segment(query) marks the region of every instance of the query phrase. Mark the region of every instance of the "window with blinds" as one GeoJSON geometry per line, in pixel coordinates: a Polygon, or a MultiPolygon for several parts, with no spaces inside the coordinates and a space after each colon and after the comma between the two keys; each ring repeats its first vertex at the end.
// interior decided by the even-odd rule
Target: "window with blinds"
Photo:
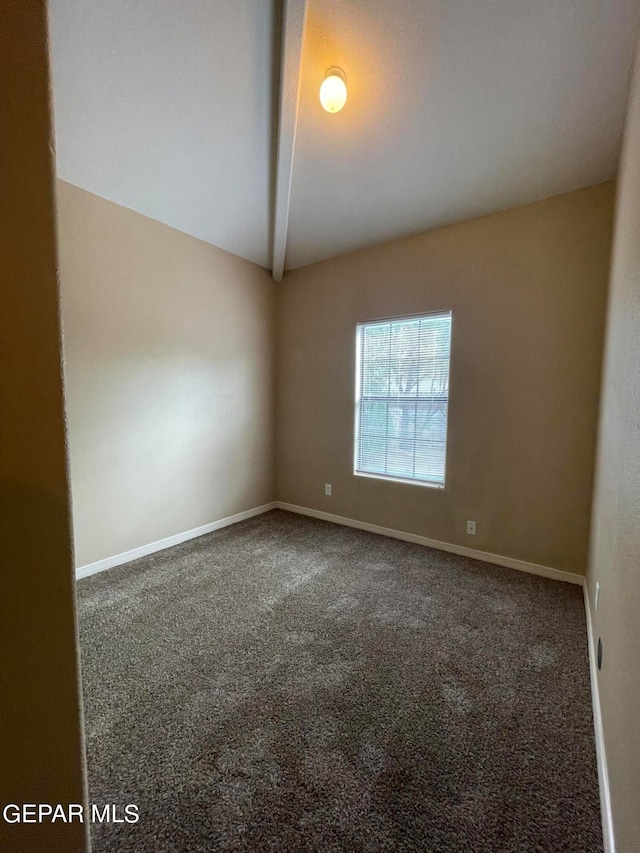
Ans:
{"type": "Polygon", "coordinates": [[[448,406],[450,348],[452,316],[449,312],[363,323],[357,325],[355,464],[355,473],[444,487],[448,406]]]}

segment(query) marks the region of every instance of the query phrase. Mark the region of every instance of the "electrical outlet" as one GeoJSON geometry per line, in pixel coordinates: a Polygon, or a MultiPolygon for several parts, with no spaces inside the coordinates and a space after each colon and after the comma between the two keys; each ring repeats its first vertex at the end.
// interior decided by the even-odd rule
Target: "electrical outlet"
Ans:
{"type": "Polygon", "coordinates": [[[327,496],[331,496],[332,492],[332,488],[331,484],[327,483],[326,485],[325,483],[325,495],[327,496]]]}
{"type": "Polygon", "coordinates": [[[468,520],[467,522],[466,531],[468,535],[476,535],[476,522],[472,520],[468,520]]]}
{"type": "Polygon", "coordinates": [[[598,608],[599,602],[600,587],[599,582],[596,582],[595,595],[595,610],[599,609],[598,608]]]}

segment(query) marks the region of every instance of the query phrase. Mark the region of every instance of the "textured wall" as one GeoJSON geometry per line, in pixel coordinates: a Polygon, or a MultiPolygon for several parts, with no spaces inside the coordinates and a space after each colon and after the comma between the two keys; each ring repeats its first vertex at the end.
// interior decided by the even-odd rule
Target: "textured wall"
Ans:
{"type": "Polygon", "coordinates": [[[603,638],[603,666],[599,676],[599,687],[609,775],[617,853],[636,853],[640,848],[640,371],[640,52],[631,93],[619,183],[605,357],[592,533],[592,546],[588,580],[595,636],[603,638]],[[601,585],[599,609],[594,611],[595,582],[601,585]]]}
{"type": "Polygon", "coordinates": [[[279,500],[581,574],[586,563],[614,187],[609,183],[288,272],[278,293],[277,496],[279,500]],[[453,318],[447,481],[444,491],[353,476],[354,356],[356,321],[452,308],[453,318]],[[477,520],[477,536],[465,534],[465,519],[477,520]],[[324,482],[333,483],[333,497],[324,497],[324,482]]]}
{"type": "Polygon", "coordinates": [[[274,284],[266,270],[115,204],[59,181],[58,204],[65,362],[76,558],[79,567],[263,504],[273,499],[273,330],[274,284]]]}
{"type": "MultiPolygon", "coordinates": [[[[83,803],[83,760],[78,689],[72,554],[66,460],[57,283],[46,34],[46,3],[36,0],[8,0],[2,7],[0,34],[0,166],[2,189],[0,195],[0,644],[0,803],[83,803]]],[[[86,849],[84,826],[78,823],[10,825],[0,818],[0,847],[2,851],[78,853],[86,849]]]]}

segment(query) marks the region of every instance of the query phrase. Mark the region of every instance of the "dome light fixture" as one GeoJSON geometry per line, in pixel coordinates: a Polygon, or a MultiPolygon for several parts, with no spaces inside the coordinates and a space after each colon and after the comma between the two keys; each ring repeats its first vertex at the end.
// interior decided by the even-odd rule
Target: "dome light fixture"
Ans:
{"type": "Polygon", "coordinates": [[[330,67],[327,72],[320,88],[320,100],[323,107],[328,113],[337,113],[342,109],[346,101],[347,97],[346,76],[343,70],[337,67],[330,67]]]}

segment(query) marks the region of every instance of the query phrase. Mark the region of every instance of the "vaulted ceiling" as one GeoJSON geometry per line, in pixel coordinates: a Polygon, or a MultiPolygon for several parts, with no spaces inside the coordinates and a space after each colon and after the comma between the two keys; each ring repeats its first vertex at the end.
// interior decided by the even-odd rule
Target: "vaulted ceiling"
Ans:
{"type": "Polygon", "coordinates": [[[283,244],[287,268],[606,180],[615,175],[634,45],[640,21],[640,0],[352,0],[285,0],[303,14],[301,52],[292,48],[280,2],[267,0],[50,0],[51,46],[58,173],[62,179],[270,268],[273,260],[275,199],[284,192],[289,203],[283,244]],[[339,65],[347,74],[348,100],[342,112],[330,116],[319,104],[318,89],[328,66],[339,65]],[[277,182],[276,145],[283,142],[282,115],[294,117],[283,141],[292,145],[293,169],[277,182]],[[279,113],[281,46],[294,67],[294,86],[283,86],[279,113]]]}

